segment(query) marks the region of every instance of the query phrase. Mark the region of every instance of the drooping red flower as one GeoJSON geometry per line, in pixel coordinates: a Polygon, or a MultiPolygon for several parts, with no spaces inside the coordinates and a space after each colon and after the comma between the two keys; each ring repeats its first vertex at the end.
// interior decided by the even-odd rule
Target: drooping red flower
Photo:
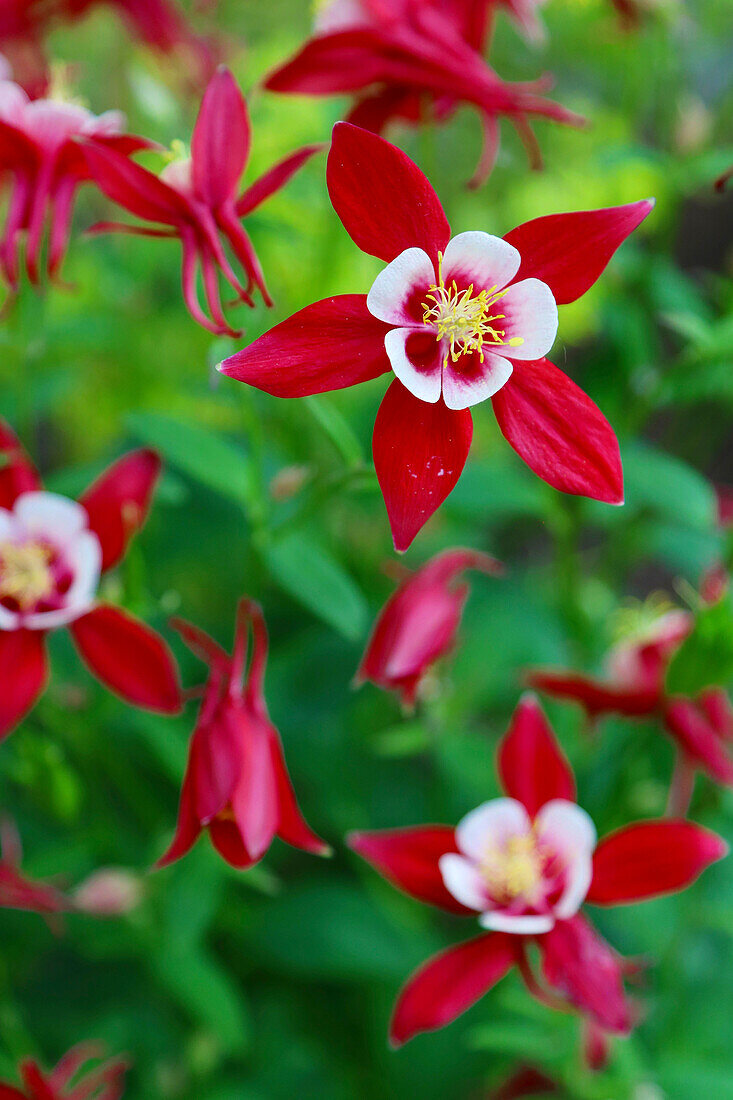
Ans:
{"type": "Polygon", "coordinates": [[[608,1033],[627,1034],[634,1020],[622,983],[629,965],[603,940],[580,910],[584,902],[606,906],[643,900],[682,889],[728,850],[724,840],[689,821],[668,819],[632,823],[596,843],[596,831],[590,817],[575,803],[575,779],[535,698],[525,696],[516,711],[509,731],[498,748],[498,770],[506,797],[491,800],[467,815],[457,827],[432,826],[352,834],[349,844],[393,884],[419,900],[463,916],[476,915],[486,933],[434,956],[409,979],[398,999],[390,1029],[391,1043],[401,1045],[418,1033],[445,1026],[472,1006],[515,965],[533,996],[552,1006],[571,1005],[608,1033]],[[534,973],[528,948],[535,943],[542,959],[542,980],[534,973]]]}
{"type": "Polygon", "coordinates": [[[547,216],[525,223],[501,238],[477,230],[453,236],[439,200],[426,177],[405,154],[382,139],[346,122],[336,125],[328,163],[328,185],[334,209],[357,246],[387,263],[367,295],[342,295],[307,306],[219,366],[225,374],[278,397],[298,397],[348,387],[392,371],[396,375],[377,414],[373,442],[374,459],[397,550],[405,550],[454,487],[467,460],[473,429],[470,407],[490,397],[502,434],[531,469],[556,489],[618,504],[623,500],[622,472],[617,437],[595,404],[544,355],[552,348],[557,329],[557,305],[575,301],[598,279],[616,249],[647,215],[654,204],[647,200],[610,209],[547,216]]]}
{"type": "Polygon", "coordinates": [[[21,236],[26,234],[25,264],[29,278],[35,285],[39,284],[41,252],[47,227],[48,235],[47,276],[52,279],[58,274],[68,246],[74,204],[78,188],[90,178],[78,139],[82,138],[95,147],[113,151],[125,162],[130,153],[153,146],[148,140],[124,133],[125,119],[121,112],[110,111],[98,116],[77,104],[48,99],[30,100],[21,86],[11,80],[0,79],[0,177],[7,176],[11,182],[5,223],[0,244],[0,269],[12,292],[18,289],[21,236]]]}
{"type": "MultiPolygon", "coordinates": [[[[516,127],[537,165],[540,161],[536,140],[527,119],[540,116],[571,125],[582,125],[583,119],[541,95],[554,83],[547,76],[531,83],[510,83],[502,80],[481,56],[489,33],[491,5],[475,0],[333,0],[322,7],[316,18],[315,33],[295,56],[268,76],[265,86],[275,92],[328,96],[345,93],[358,97],[347,120],[380,134],[393,119],[417,125],[432,116],[437,122],[449,117],[460,102],[475,106],[481,117],[484,133],[484,146],[474,182],[482,182],[491,171],[498,151],[500,117],[507,117],[516,127]]],[[[525,28],[536,29],[532,0],[506,0],[525,28]]]]}
{"type": "Polygon", "coordinates": [[[21,1090],[8,1083],[0,1083],[0,1100],[118,1100],[124,1093],[126,1072],[128,1068],[127,1060],[123,1058],[111,1059],[91,1069],[85,1068],[89,1062],[103,1059],[106,1051],[100,1043],[88,1042],[75,1046],[59,1061],[53,1070],[45,1071],[33,1060],[25,1060],[18,1069],[22,1083],[21,1090]]]}
{"type": "Polygon", "coordinates": [[[200,629],[179,619],[173,623],[190,649],[209,666],[209,675],[192,740],[182,789],[177,827],[173,842],[157,865],[163,867],[185,856],[206,829],[215,848],[228,863],[242,870],[260,861],[276,836],[296,848],[319,855],[329,855],[330,849],[307,825],[300,811],[286,767],[280,737],[269,717],[264,696],[264,679],[268,648],[267,630],[260,606],[245,598],[239,605],[234,649],[232,657],[200,629]],[[246,677],[245,672],[250,626],[252,633],[252,656],[246,677]]]}
{"type": "Polygon", "coordinates": [[[408,574],[388,601],[377,619],[356,676],[356,683],[370,681],[387,690],[396,692],[405,707],[413,707],[423,679],[433,665],[453,648],[469,589],[467,584],[457,584],[459,576],[465,569],[475,569],[494,575],[501,572],[501,564],[487,555],[475,551],[456,549],[442,552],[412,574],[408,574]]]}
{"type": "Polygon", "coordinates": [[[100,576],[123,558],[131,538],[145,522],[161,465],[156,453],[145,449],[131,452],[112,465],[83,495],[79,502],[43,490],[41,479],[10,428],[0,420],[0,666],[4,670],[0,696],[0,738],[9,734],[36,702],[48,680],[46,637],[50,631],[66,626],[84,663],[102,683],[130,704],[162,713],[176,713],[182,706],[176,663],[162,638],[142,622],[117,606],[95,600],[100,576]]]}
{"type": "Polygon", "coordinates": [[[257,287],[267,305],[272,304],[256,252],[240,221],[286,184],[319,147],[306,146],[277,164],[238,196],[238,183],[248,161],[251,142],[251,128],[246,102],[229,70],[221,68],[207,87],[193,134],[190,158],[169,163],[159,176],[111,150],[89,142],[85,148],[88,167],[98,186],[109,198],[139,218],[168,227],[159,229],[104,222],[93,231],[116,231],[147,236],[179,238],[182,246],[182,282],[184,299],[191,315],[198,323],[216,334],[242,335],[231,328],[224,317],[218,282],[219,272],[235,292],[238,300],[252,306],[252,293],[257,287]],[[201,310],[196,286],[197,264],[201,270],[210,317],[201,310]],[[241,282],[227,256],[222,237],[245,272],[246,286],[241,282]]]}
{"type": "Polygon", "coordinates": [[[13,822],[6,818],[0,822],[0,907],[31,911],[47,917],[69,910],[72,906],[62,893],[53,886],[27,878],[21,873],[22,849],[19,835],[13,822]]]}
{"type": "Polygon", "coordinates": [[[44,40],[57,24],[80,20],[96,7],[107,6],[117,10],[134,37],[162,54],[178,53],[198,82],[204,83],[215,67],[215,51],[210,43],[193,33],[177,5],[166,0],[0,0],[0,51],[11,60],[19,81],[33,98],[47,93],[49,82],[49,69],[44,47],[44,40]]]}
{"type": "Polygon", "coordinates": [[[733,759],[729,751],[733,736],[733,707],[724,688],[708,688],[693,699],[668,693],[665,682],[670,662],[695,625],[693,614],[680,610],[671,610],[647,624],[637,636],[620,643],[609,652],[606,660],[607,674],[601,679],[573,671],[531,670],[526,678],[529,685],[551,696],[580,703],[591,720],[613,714],[636,719],[658,721],[675,742],[685,764],[693,771],[699,768],[720,784],[733,785],[733,759]]]}

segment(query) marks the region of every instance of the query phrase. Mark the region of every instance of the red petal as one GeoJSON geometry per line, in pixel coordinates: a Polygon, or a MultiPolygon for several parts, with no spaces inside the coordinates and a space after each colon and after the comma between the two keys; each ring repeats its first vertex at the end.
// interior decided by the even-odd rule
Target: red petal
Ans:
{"type": "Polygon", "coordinates": [[[509,731],[499,745],[498,756],[498,768],[501,781],[507,795],[522,802],[532,820],[545,803],[553,799],[562,799],[574,802],[576,798],[575,780],[571,769],[537,700],[532,695],[525,695],[515,710],[509,731]]]}
{"type": "Polygon", "coordinates": [[[70,629],[80,655],[93,673],[111,690],[133,705],[163,713],[178,713],[182,704],[177,669],[169,648],[160,636],[144,624],[116,607],[109,605],[101,605],[70,625],[70,629]]]}
{"type": "Polygon", "coordinates": [[[443,402],[429,404],[414,397],[399,381],[395,380],[388,389],[377,414],[373,438],[373,454],[377,476],[384,498],[396,549],[401,552],[408,548],[417,534],[454,488],[464,467],[472,441],[473,425],[470,410],[454,411],[447,409],[443,402]]]}
{"type": "Polygon", "coordinates": [[[367,310],[365,295],[343,295],[318,302],[300,311],[221,364],[222,373],[278,397],[293,398],[345,388],[374,378],[392,369],[384,349],[384,337],[390,326],[374,318],[367,310]]]}
{"type": "Polygon", "coordinates": [[[208,206],[215,208],[233,195],[248,159],[251,141],[251,128],[245,100],[231,73],[223,66],[213,76],[205,92],[192,137],[192,166],[194,189],[208,206]]]}
{"type": "Polygon", "coordinates": [[[404,250],[411,247],[420,247],[433,258],[445,249],[450,238],[450,228],[440,201],[427,178],[405,153],[375,134],[341,121],[335,125],[328,162],[327,179],[332,204],[347,231],[359,248],[389,263],[404,250]]]}
{"type": "Polygon", "coordinates": [[[582,916],[577,916],[569,920],[557,922],[553,929],[539,940],[543,956],[543,968],[546,980],[575,1006],[589,1015],[603,1028],[613,1033],[626,1034],[631,1030],[632,1020],[623,985],[623,961],[582,916]]]}
{"type": "Polygon", "coordinates": [[[27,1095],[12,1086],[0,1083],[0,1100],[27,1100],[27,1095]]]}
{"type": "Polygon", "coordinates": [[[108,570],[118,563],[125,554],[130,540],[146,521],[154,489],[160,473],[161,463],[156,453],[146,448],[125,455],[106,470],[80,498],[80,502],[85,508],[89,516],[90,527],[98,537],[102,547],[102,570],[108,570]]]}
{"type": "Polygon", "coordinates": [[[647,216],[654,206],[654,200],[643,200],[631,204],[604,209],[544,216],[523,224],[506,235],[505,239],[519,250],[522,260],[517,280],[535,277],[549,285],[558,304],[567,304],[582,296],[600,276],[616,250],[647,216]]]}
{"type": "Polygon", "coordinates": [[[390,1041],[395,1046],[400,1046],[419,1033],[440,1028],[450,1023],[474,1004],[506,974],[515,961],[515,945],[511,936],[497,933],[489,933],[438,954],[421,967],[408,981],[400,993],[390,1027],[390,1041]]]}
{"type": "Polygon", "coordinates": [[[593,880],[585,901],[593,904],[612,905],[637,901],[681,890],[688,886],[711,864],[726,855],[729,847],[719,836],[691,822],[683,820],[659,820],[632,824],[613,833],[599,842],[593,856],[593,880]]]}
{"type": "Polygon", "coordinates": [[[11,510],[17,497],[22,493],[42,489],[42,484],[38,474],[15,434],[6,422],[0,419],[0,507],[11,510]]]}
{"type": "Polygon", "coordinates": [[[244,844],[252,860],[259,860],[269,848],[277,829],[279,815],[276,777],[273,768],[268,725],[245,712],[243,708],[239,708],[232,716],[238,730],[238,751],[239,779],[232,797],[232,810],[244,844]]]}
{"type": "Polygon", "coordinates": [[[239,217],[244,217],[257,208],[285,185],[313,155],[323,149],[324,145],[313,145],[302,148],[276,164],[247,189],[236,203],[236,212],[239,217]]]}
{"type": "Polygon", "coordinates": [[[441,856],[447,853],[456,853],[455,829],[438,825],[373,832],[356,832],[349,835],[348,845],[371,864],[387,880],[416,899],[460,915],[469,915],[473,912],[459,903],[445,887],[438,863],[441,856]]]}
{"type": "Polygon", "coordinates": [[[235,822],[227,819],[216,818],[210,823],[209,832],[213,846],[226,862],[238,870],[246,870],[256,862],[249,853],[243,839],[238,826],[235,822]]]}
{"type": "Polygon", "coordinates": [[[644,717],[656,711],[659,701],[659,690],[627,690],[616,688],[581,674],[537,670],[530,672],[526,677],[526,681],[530,686],[555,698],[572,700],[581,704],[589,715],[593,717],[604,714],[622,714],[631,717],[644,717]]]}
{"type": "Polygon", "coordinates": [[[48,678],[48,668],[44,633],[37,631],[18,630],[14,631],[0,631],[0,669],[2,673],[2,688],[0,692],[0,740],[14,729],[33,706],[44,689],[48,678]]]}
{"type": "Polygon", "coordinates": [[[325,856],[331,854],[330,846],[326,843],[311,830],[304,818],[298,804],[288,772],[279,737],[272,727],[270,733],[270,748],[277,789],[279,816],[277,834],[281,839],[292,846],[314,854],[325,856]]]}
{"type": "Polygon", "coordinates": [[[614,504],[623,504],[623,476],[618,442],[612,428],[596,405],[571,379],[546,359],[516,363],[514,372],[506,385],[491,399],[502,434],[531,469],[550,485],[558,490],[614,504]]]}
{"type": "Polygon", "coordinates": [[[710,721],[707,713],[691,700],[679,698],[674,698],[664,708],[664,718],[667,729],[690,759],[716,781],[728,785],[733,785],[733,762],[727,753],[723,735],[710,721]]]}
{"type": "Polygon", "coordinates": [[[188,220],[191,212],[189,204],[181,195],[151,172],[116,151],[87,143],[83,147],[90,174],[98,186],[111,200],[142,219],[176,226],[183,220],[188,220]]]}
{"type": "Polygon", "coordinates": [[[162,868],[178,860],[187,854],[195,844],[202,831],[202,826],[194,807],[194,799],[193,780],[191,774],[191,761],[189,764],[182,788],[175,834],[169,847],[156,863],[156,868],[162,868]]]}
{"type": "Polygon", "coordinates": [[[494,574],[501,571],[500,564],[486,555],[468,550],[447,550],[434,558],[406,580],[387,602],[376,622],[356,677],[357,682],[369,680],[388,690],[398,690],[407,706],[411,703],[419,680],[430,666],[452,648],[468,592],[468,586],[453,583],[463,570],[473,568],[494,574]]]}

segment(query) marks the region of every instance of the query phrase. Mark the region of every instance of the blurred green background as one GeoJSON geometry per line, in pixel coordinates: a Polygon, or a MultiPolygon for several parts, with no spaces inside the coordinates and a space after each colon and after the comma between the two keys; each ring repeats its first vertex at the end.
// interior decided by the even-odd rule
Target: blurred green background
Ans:
{"type": "MultiPolygon", "coordinates": [[[[502,76],[526,80],[553,71],[559,100],[589,117],[585,132],[537,123],[546,171],[529,173],[519,140],[505,124],[498,166],[480,192],[464,190],[478,154],[479,123],[468,109],[436,132],[392,134],[431,176],[457,232],[476,227],[500,234],[536,215],[657,197],[657,208],[592,291],[562,314],[553,357],[601,406],[621,436],[628,492],[623,510],[562,497],[535,478],[501,439],[487,405],[477,411],[474,450],[460,485],[405,557],[414,566],[444,547],[463,544],[490,551],[508,563],[505,579],[475,578],[459,646],[413,718],[373,687],[349,687],[371,622],[393,587],[380,568],[395,556],[370,459],[370,431],[385,382],[299,402],[282,402],[219,377],[212,368],[237,343],[213,339],[190,320],[181,300],[176,242],[76,236],[64,271],[74,290],[24,294],[0,328],[0,410],[18,429],[53,489],[74,495],[111,459],[140,442],[159,447],[168,467],[151,520],[121,570],[106,583],[120,601],[166,633],[190,686],[203,674],[165,625],[180,612],[229,645],[236,601],[245,591],[263,602],[273,639],[267,691],[304,813],[337,852],[325,862],[276,844],[258,868],[239,875],[214,856],[206,839],[178,866],[145,878],[143,904],[120,921],[71,915],[57,936],[36,915],[0,911],[0,1077],[12,1079],[18,1058],[33,1053],[49,1064],[80,1039],[100,1038],[135,1061],[126,1095],[133,1100],[381,1100],[394,1097],[451,1100],[483,1097],[520,1061],[541,1065],[578,1100],[729,1100],[732,1094],[733,861],[717,865],[683,896],[593,916],[619,950],[652,959],[639,1030],[615,1046],[610,1068],[594,1077],[581,1066],[576,1021],[543,1011],[511,976],[456,1024],[392,1054],[386,1046],[387,1019],[398,988],[417,962],[474,929],[400,896],[343,848],[346,830],[453,821],[497,792],[492,753],[519,695],[523,667],[542,661],[596,667],[613,634],[614,611],[630,598],[691,583],[732,548],[718,528],[711,480],[733,483],[733,284],[733,193],[715,195],[711,181],[733,162],[730,0],[650,0],[638,32],[624,33],[608,0],[549,0],[547,47],[530,49],[502,14],[490,60],[502,76]]],[[[53,685],[35,711],[0,749],[0,800],[22,831],[26,873],[72,885],[99,866],[122,866],[145,874],[170,839],[195,705],[174,721],[127,709],[85,675],[64,637],[53,637],[53,685]]],[[[321,155],[248,223],[276,302],[275,310],[238,311],[247,340],[317,297],[367,290],[380,265],[353,247],[329,205],[321,155]]],[[[52,56],[74,64],[79,90],[95,111],[123,106],[133,129],[163,142],[188,138],[198,104],[184,93],[181,73],[130,42],[112,13],[103,12],[51,38],[52,56]]],[[[630,819],[663,813],[672,748],[654,727],[609,721],[592,741],[574,708],[547,707],[579,775],[580,799],[603,832],[630,819]]],[[[246,91],[302,41],[310,28],[310,4],[297,0],[230,0],[197,24],[224,36],[231,65],[246,91]]],[[[249,179],[302,143],[325,139],[347,102],[294,99],[253,91],[254,144],[249,179]]],[[[732,795],[698,778],[692,816],[731,837],[732,795]]],[[[112,213],[104,198],[87,187],[77,210],[79,230],[112,213]]]]}

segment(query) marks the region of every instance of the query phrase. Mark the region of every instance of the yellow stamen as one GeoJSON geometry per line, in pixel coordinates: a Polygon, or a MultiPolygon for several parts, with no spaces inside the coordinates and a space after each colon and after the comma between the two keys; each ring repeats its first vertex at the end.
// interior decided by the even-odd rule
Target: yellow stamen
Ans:
{"type": "Polygon", "coordinates": [[[505,315],[491,312],[493,308],[507,292],[508,288],[500,291],[494,286],[475,295],[473,284],[460,292],[454,279],[447,287],[442,274],[443,253],[438,252],[438,283],[431,286],[423,304],[423,322],[435,328],[437,341],[447,340],[448,345],[443,364],[447,366],[449,357],[455,364],[463,354],[478,352],[480,361],[484,361],[484,345],[518,347],[525,341],[520,337],[505,338],[505,331],[496,327],[494,323],[505,319],[505,315]]]}
{"type": "Polygon", "coordinates": [[[496,899],[509,901],[521,895],[530,898],[536,894],[543,878],[543,867],[544,857],[533,834],[510,837],[502,847],[492,847],[486,854],[480,865],[481,872],[492,894],[496,899]]]}
{"type": "Polygon", "coordinates": [[[0,544],[0,599],[11,599],[16,601],[22,611],[28,611],[54,591],[54,581],[50,566],[52,554],[48,547],[38,542],[29,542],[21,544],[6,542],[0,544]]]}

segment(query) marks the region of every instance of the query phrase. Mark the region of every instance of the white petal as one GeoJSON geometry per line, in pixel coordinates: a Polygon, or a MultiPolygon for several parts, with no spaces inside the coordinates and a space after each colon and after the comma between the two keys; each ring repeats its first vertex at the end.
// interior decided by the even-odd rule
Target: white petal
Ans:
{"type": "Polygon", "coordinates": [[[24,617],[23,624],[30,629],[53,629],[67,624],[75,620],[92,608],[99,582],[102,556],[100,543],[96,535],[89,531],[84,531],[68,546],[64,552],[67,563],[74,573],[74,578],[64,598],[64,606],[52,611],[34,613],[24,617]]]}
{"type": "Polygon", "coordinates": [[[385,337],[385,349],[395,375],[412,394],[419,399],[428,403],[437,403],[441,394],[441,374],[440,345],[436,340],[434,356],[424,365],[412,361],[407,352],[407,340],[416,334],[416,330],[409,328],[397,328],[389,331],[385,337]]]}
{"type": "Polygon", "coordinates": [[[17,523],[13,513],[3,508],[0,508],[0,541],[2,541],[13,538],[17,530],[17,523]]]}
{"type": "Polygon", "coordinates": [[[414,247],[404,251],[398,256],[378,275],[371,288],[367,297],[367,307],[373,316],[385,322],[401,326],[420,324],[418,318],[407,313],[405,306],[416,290],[426,295],[430,287],[436,284],[436,276],[432,261],[422,249],[414,247]]]}
{"type": "Polygon", "coordinates": [[[534,935],[546,933],[554,927],[555,917],[551,915],[513,915],[504,911],[494,910],[482,914],[479,919],[479,924],[484,928],[513,934],[534,935]]]}
{"type": "Polygon", "coordinates": [[[67,545],[73,538],[88,527],[88,516],[84,508],[76,502],[58,494],[41,491],[23,493],[17,500],[14,507],[14,515],[21,524],[26,534],[30,536],[44,536],[60,547],[67,545]]]}
{"type": "Polygon", "coordinates": [[[531,822],[524,806],[516,800],[509,798],[498,798],[483,804],[463,818],[456,829],[456,843],[461,852],[470,858],[479,862],[485,857],[488,850],[498,847],[503,847],[507,839],[513,836],[530,834],[531,822]]]}
{"type": "Polygon", "coordinates": [[[552,800],[542,807],[534,823],[539,841],[557,853],[566,866],[566,884],[561,898],[555,906],[555,913],[559,919],[568,919],[578,911],[589,889],[592,877],[592,854],[596,844],[597,835],[594,823],[587,813],[574,803],[564,800],[552,800]]]}
{"type": "Polygon", "coordinates": [[[501,321],[496,322],[496,327],[504,330],[504,349],[513,359],[526,360],[541,358],[549,352],[556,337],[558,325],[558,312],[555,300],[548,286],[539,280],[531,278],[519,282],[511,286],[503,297],[498,300],[491,311],[505,315],[501,321]],[[505,346],[513,339],[521,339],[523,343],[510,347],[505,346]]]}
{"type": "Polygon", "coordinates": [[[454,898],[467,907],[482,912],[486,909],[488,903],[485,883],[477,868],[468,860],[458,854],[448,853],[439,858],[439,868],[446,888],[454,898]]]}
{"type": "Polygon", "coordinates": [[[9,610],[0,605],[0,631],[12,631],[18,629],[20,625],[20,616],[16,613],[9,610]]]}
{"type": "Polygon", "coordinates": [[[443,370],[442,391],[444,402],[449,409],[460,410],[470,407],[491,397],[503,387],[513,372],[513,364],[501,356],[484,352],[484,359],[481,363],[478,354],[462,355],[456,364],[449,359],[443,370]]]}
{"type": "Polygon", "coordinates": [[[450,240],[443,257],[442,272],[444,283],[448,286],[454,278],[460,290],[472,284],[478,290],[493,288],[502,289],[515,277],[520,268],[521,258],[517,249],[503,239],[481,231],[469,231],[457,235],[450,240]]]}

